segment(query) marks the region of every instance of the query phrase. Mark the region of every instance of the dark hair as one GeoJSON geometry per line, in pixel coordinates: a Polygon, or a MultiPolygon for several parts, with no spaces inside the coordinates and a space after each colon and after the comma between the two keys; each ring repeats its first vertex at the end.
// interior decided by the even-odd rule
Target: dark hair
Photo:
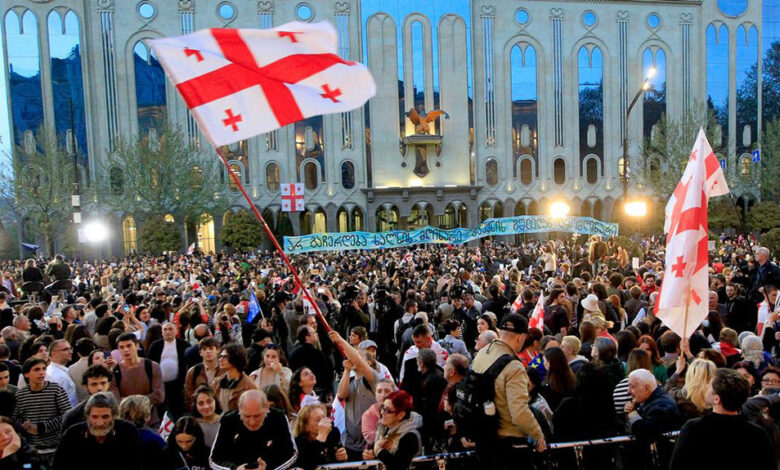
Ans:
{"type": "Polygon", "coordinates": [[[0,372],[10,371],[10,370],[8,366],[5,362],[0,362],[0,372]]]}
{"type": "Polygon", "coordinates": [[[524,302],[531,302],[533,299],[533,291],[529,289],[525,289],[522,293],[522,298],[524,302]]]}
{"type": "Polygon", "coordinates": [[[74,324],[69,325],[66,332],[65,338],[73,347],[80,339],[90,339],[91,337],[89,330],[87,326],[83,324],[74,324]]]}
{"type": "MultiPolygon", "coordinates": [[[[116,328],[112,328],[108,335],[108,346],[110,350],[118,349],[118,338],[127,334],[133,335],[135,337],[134,333],[126,333],[121,330],[116,328]]],[[[137,341],[134,342],[137,344],[137,341]]]]}
{"type": "Polygon", "coordinates": [[[600,283],[592,284],[591,290],[597,297],[599,301],[605,301],[608,296],[606,286],[600,283]]]}
{"type": "Polygon", "coordinates": [[[85,357],[89,355],[96,347],[96,346],[93,340],[89,338],[80,338],[75,342],[75,346],[74,348],[77,353],[80,357],[85,357]]]}
{"type": "Polygon", "coordinates": [[[660,347],[663,349],[664,353],[673,353],[679,348],[681,341],[680,336],[670,330],[668,330],[662,334],[659,339],[660,347]]]}
{"type": "Polygon", "coordinates": [[[618,357],[623,361],[627,361],[629,353],[635,348],[637,344],[637,340],[633,333],[629,331],[625,330],[620,330],[615,334],[615,338],[618,343],[618,357]]]}
{"type": "Polygon", "coordinates": [[[208,460],[209,449],[205,443],[203,431],[196,418],[190,417],[181,417],[176,422],[172,430],[167,439],[167,444],[168,448],[175,451],[182,452],[176,440],[176,436],[180,434],[194,435],[195,439],[191,448],[186,453],[192,456],[194,461],[204,461],[208,460]]]}
{"type": "Polygon", "coordinates": [[[144,351],[148,353],[152,343],[159,339],[162,339],[162,324],[155,323],[148,328],[146,332],[146,336],[143,343],[143,347],[144,351]]]}
{"type": "Polygon", "coordinates": [[[609,282],[612,287],[617,288],[622,284],[623,280],[623,276],[619,273],[614,273],[609,276],[609,282]]]}
{"type": "Polygon", "coordinates": [[[607,364],[615,358],[617,354],[617,348],[614,341],[612,339],[605,337],[598,337],[594,342],[593,347],[598,353],[598,358],[597,358],[600,363],[607,364]]]}
{"type": "Polygon", "coordinates": [[[266,395],[269,404],[274,407],[283,411],[287,417],[291,417],[295,414],[288,395],[281,389],[282,388],[274,383],[263,388],[263,390],[266,395]]]}
{"type": "Polygon", "coordinates": [[[527,331],[527,335],[526,340],[521,350],[527,349],[526,348],[531,346],[535,342],[540,341],[543,337],[543,331],[537,328],[529,328],[527,331]]]}
{"type": "Polygon", "coordinates": [[[230,343],[223,346],[221,350],[227,353],[227,361],[240,372],[246,369],[248,361],[246,350],[241,344],[234,343],[230,343]]]}
{"type": "Polygon", "coordinates": [[[212,347],[215,348],[219,348],[220,344],[219,343],[214,337],[209,336],[201,339],[198,344],[198,349],[201,350],[212,347]]]}
{"type": "Polygon", "coordinates": [[[306,338],[310,335],[312,330],[306,325],[301,325],[298,329],[296,335],[296,340],[301,344],[305,344],[306,342],[306,338]]]}
{"type": "Polygon", "coordinates": [[[258,342],[262,341],[267,338],[273,339],[273,333],[269,332],[262,328],[256,328],[253,332],[251,338],[253,342],[258,342]]]}
{"type": "Polygon", "coordinates": [[[86,386],[89,378],[106,377],[110,383],[113,378],[112,370],[111,372],[106,366],[99,364],[95,364],[89,366],[82,375],[82,380],[81,382],[83,386],[86,386]]]}
{"type": "Polygon", "coordinates": [[[627,363],[626,374],[638,369],[645,369],[653,373],[653,365],[650,354],[646,351],[639,348],[634,348],[629,354],[627,363]]]}
{"type": "Polygon", "coordinates": [[[407,392],[403,390],[399,390],[391,393],[385,398],[390,401],[395,409],[396,413],[405,412],[405,416],[404,419],[409,419],[411,412],[413,408],[413,399],[411,395],[407,392]]]}
{"type": "Polygon", "coordinates": [[[301,367],[294,372],[291,378],[290,383],[290,393],[289,397],[294,410],[300,409],[301,395],[303,391],[301,384],[301,376],[303,371],[307,369],[312,370],[307,367],[301,367]]]}
{"type": "Polygon", "coordinates": [[[113,324],[116,319],[110,315],[101,318],[97,321],[95,329],[97,335],[107,336],[111,329],[113,324]]]}
{"type": "Polygon", "coordinates": [[[221,414],[222,412],[221,406],[219,401],[213,388],[206,384],[201,384],[195,391],[192,396],[192,408],[191,412],[197,419],[202,417],[200,413],[197,409],[197,398],[199,394],[205,394],[214,400],[215,404],[215,414],[221,414]]]}
{"type": "Polygon", "coordinates": [[[8,344],[2,343],[4,344],[0,344],[0,358],[10,358],[11,352],[10,348],[6,345],[8,344]]]}
{"type": "Polygon", "coordinates": [[[454,319],[446,319],[442,324],[442,328],[445,334],[446,335],[458,329],[461,325],[459,321],[454,319]]]}
{"type": "Polygon", "coordinates": [[[119,337],[116,337],[116,342],[117,346],[119,342],[130,341],[137,345],[138,344],[138,340],[137,336],[133,333],[129,332],[124,332],[121,334],[117,336],[119,337]]]}
{"type": "Polygon", "coordinates": [[[425,337],[430,336],[430,331],[426,325],[422,324],[415,326],[412,332],[412,337],[425,337]]]}
{"type": "Polygon", "coordinates": [[[40,364],[47,365],[47,361],[45,359],[38,357],[30,357],[24,362],[22,370],[23,370],[23,374],[27,374],[36,366],[40,364]]]}
{"type": "Polygon", "coordinates": [[[726,410],[731,412],[740,411],[743,405],[748,399],[750,392],[750,386],[748,381],[737,372],[731,369],[725,369],[721,368],[716,370],[712,380],[712,385],[713,393],[720,397],[721,404],[726,410]]]}
{"type": "Polygon", "coordinates": [[[478,318],[478,319],[482,319],[484,321],[488,324],[488,330],[491,330],[497,333],[498,331],[495,324],[494,320],[492,316],[487,314],[481,314],[478,318]]]}
{"type": "Polygon", "coordinates": [[[711,348],[702,349],[699,353],[705,359],[712,361],[719,368],[727,366],[727,362],[725,356],[721,352],[711,348]]]}
{"type": "Polygon", "coordinates": [[[574,390],[576,382],[575,377],[569,366],[563,351],[558,347],[552,347],[547,349],[543,353],[549,364],[548,372],[546,377],[546,381],[554,393],[559,394],[565,394],[574,390]]]}
{"type": "Polygon", "coordinates": [[[650,350],[649,352],[650,356],[651,363],[655,366],[662,364],[662,362],[657,344],[653,338],[648,335],[643,335],[638,339],[636,346],[638,347],[643,344],[647,344],[650,350]]]}

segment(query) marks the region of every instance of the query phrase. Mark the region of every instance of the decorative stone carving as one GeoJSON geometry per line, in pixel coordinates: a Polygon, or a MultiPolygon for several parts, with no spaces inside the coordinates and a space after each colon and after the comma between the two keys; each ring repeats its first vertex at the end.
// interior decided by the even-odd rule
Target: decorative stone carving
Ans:
{"type": "Polygon", "coordinates": [[[334,6],[336,15],[337,14],[349,14],[350,12],[350,6],[348,1],[343,1],[345,2],[336,2],[334,6]]]}
{"type": "Polygon", "coordinates": [[[626,10],[619,10],[617,13],[616,17],[617,21],[628,21],[629,19],[629,12],[626,10]]]}
{"type": "Polygon", "coordinates": [[[564,12],[562,8],[552,8],[550,14],[551,18],[558,18],[562,19],[564,16],[564,12]]]}
{"type": "Polygon", "coordinates": [[[191,0],[178,0],[178,5],[179,11],[192,11],[194,8],[193,1],[191,0]]]}
{"type": "Polygon", "coordinates": [[[97,6],[99,10],[113,10],[113,0],[97,0],[97,6]]]}
{"type": "Polygon", "coordinates": [[[258,11],[261,12],[268,13],[272,13],[274,10],[274,5],[273,0],[262,0],[258,2],[258,11]]]}
{"type": "Polygon", "coordinates": [[[480,16],[483,17],[494,17],[495,15],[495,7],[491,5],[482,5],[480,9],[480,16]]]}
{"type": "Polygon", "coordinates": [[[686,24],[691,24],[693,21],[693,16],[690,12],[685,12],[680,14],[680,22],[686,24]]]}

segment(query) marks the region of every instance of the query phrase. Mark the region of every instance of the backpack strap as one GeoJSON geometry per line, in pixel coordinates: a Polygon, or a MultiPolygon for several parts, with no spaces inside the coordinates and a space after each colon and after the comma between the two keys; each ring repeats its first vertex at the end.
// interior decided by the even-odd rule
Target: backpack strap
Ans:
{"type": "Polygon", "coordinates": [[[499,357],[483,374],[489,376],[494,381],[498,376],[508,364],[514,360],[519,360],[519,358],[508,353],[499,357]]]}
{"type": "Polygon", "coordinates": [[[146,358],[144,358],[145,370],[148,379],[150,390],[150,394],[153,390],[153,364],[151,360],[146,358]]]}
{"type": "Polygon", "coordinates": [[[120,396],[121,394],[121,389],[122,375],[121,368],[119,364],[116,364],[113,370],[114,375],[114,379],[118,390],[120,391],[120,396]]]}

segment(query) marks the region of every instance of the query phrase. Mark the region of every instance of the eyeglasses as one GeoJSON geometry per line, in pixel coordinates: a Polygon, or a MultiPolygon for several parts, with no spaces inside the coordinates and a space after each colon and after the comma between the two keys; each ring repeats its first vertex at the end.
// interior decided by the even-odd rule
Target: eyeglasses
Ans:
{"type": "Polygon", "coordinates": [[[379,409],[381,414],[395,414],[398,412],[395,410],[393,410],[384,406],[385,405],[381,405],[379,409]]]}
{"type": "Polygon", "coordinates": [[[762,384],[779,385],[780,385],[780,379],[767,378],[763,378],[761,381],[762,384]]]}

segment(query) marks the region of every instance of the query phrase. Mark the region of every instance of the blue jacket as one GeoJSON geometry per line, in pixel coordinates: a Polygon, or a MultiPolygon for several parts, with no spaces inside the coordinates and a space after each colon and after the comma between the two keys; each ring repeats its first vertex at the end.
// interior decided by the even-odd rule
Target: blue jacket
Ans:
{"type": "Polygon", "coordinates": [[[641,441],[650,442],[656,442],[662,433],[678,429],[680,417],[676,403],[661,386],[657,386],[648,399],[637,407],[638,417],[632,413],[629,416],[628,423],[629,431],[641,441]]]}

